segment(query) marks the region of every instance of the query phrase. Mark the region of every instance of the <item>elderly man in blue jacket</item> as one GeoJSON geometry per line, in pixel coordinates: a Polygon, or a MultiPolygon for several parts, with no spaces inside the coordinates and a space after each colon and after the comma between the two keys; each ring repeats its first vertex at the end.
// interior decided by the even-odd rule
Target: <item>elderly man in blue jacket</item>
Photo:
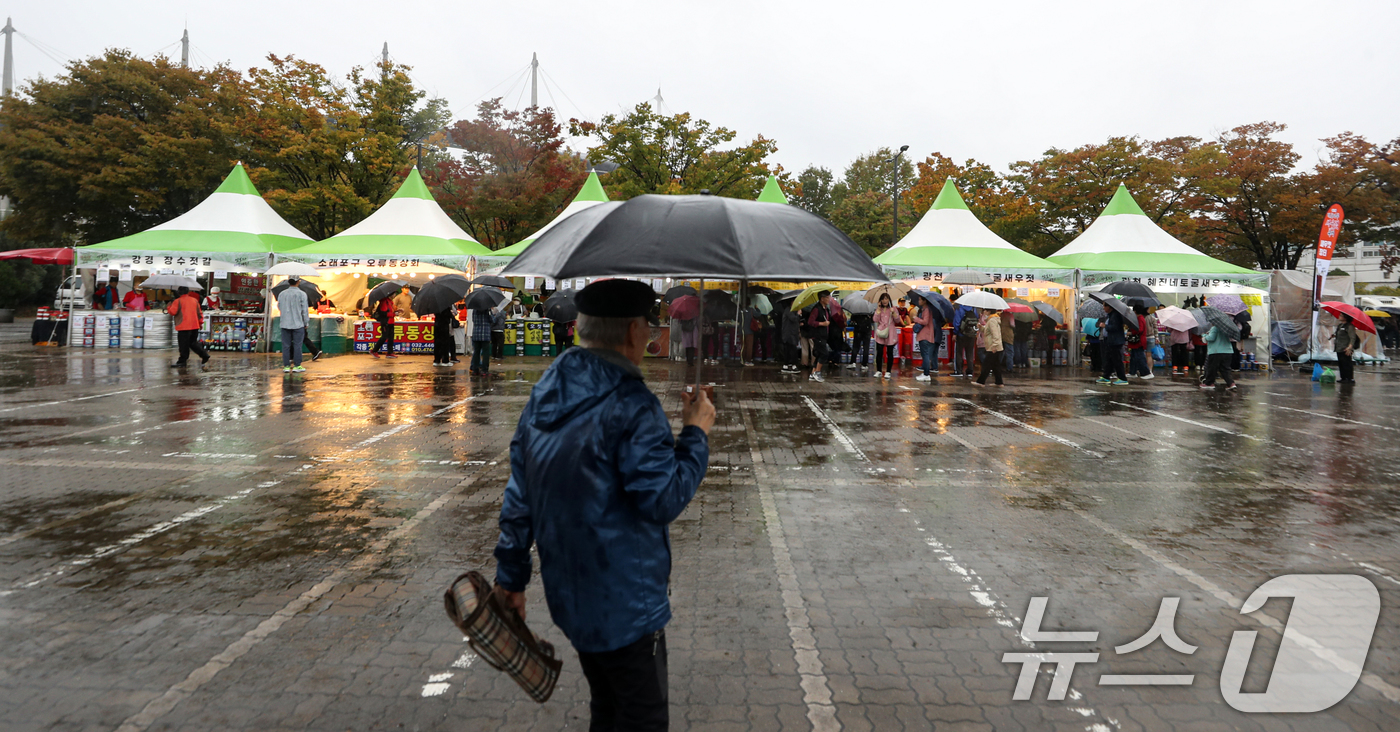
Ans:
{"type": "Polygon", "coordinates": [[[675,438],[658,398],[646,387],[640,368],[650,334],[647,317],[656,296],[648,285],[627,280],[608,280],[591,284],[576,295],[580,346],[559,356],[532,391],[511,444],[511,475],[500,512],[496,583],[505,603],[524,614],[524,594],[531,572],[531,545],[538,547],[540,572],[551,617],[575,647],[591,690],[591,730],[663,730],[669,727],[665,627],[671,617],[668,595],[671,556],[668,528],[693,498],[708,466],[708,431],[715,420],[715,408],[703,392],[684,395],[683,428],[675,438]]]}

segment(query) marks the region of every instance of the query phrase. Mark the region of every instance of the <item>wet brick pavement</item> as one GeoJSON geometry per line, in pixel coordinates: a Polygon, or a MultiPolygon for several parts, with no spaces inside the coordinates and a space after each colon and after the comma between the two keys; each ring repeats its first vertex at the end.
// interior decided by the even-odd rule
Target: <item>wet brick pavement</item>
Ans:
{"type": "MultiPolygon", "coordinates": [[[[1389,370],[1362,369],[1355,387],[1317,387],[1296,374],[1245,374],[1239,394],[1205,393],[1170,377],[1111,391],[1061,369],[1012,377],[1007,388],[978,390],[962,379],[876,381],[842,372],[822,385],[759,368],[709,370],[721,395],[709,476],[674,528],[673,620],[668,630],[674,730],[1400,730],[1400,542],[1400,380],[1389,370]],[[1225,650],[1236,629],[1261,632],[1245,691],[1262,691],[1289,605],[1277,600],[1247,617],[1237,612],[1244,597],[1270,577],[1292,573],[1362,574],[1381,591],[1382,611],[1361,685],[1325,713],[1248,715],[1226,706],[1218,686],[1225,650]],[[1001,662],[1004,652],[1098,651],[1100,662],[1078,666],[1063,701],[1049,701],[1050,666],[1040,673],[1030,701],[1012,701],[1020,666],[1001,662]],[[1158,643],[1124,658],[1112,651],[1147,631],[1163,597],[1180,597],[1176,631],[1199,651],[1185,656],[1158,643]],[[1047,596],[1046,628],[1100,631],[1098,642],[1026,645],[1017,635],[1032,596],[1047,596]],[[1096,682],[1105,673],[1195,673],[1188,687],[1105,687],[1096,682]]],[[[441,590],[467,567],[489,570],[510,435],[545,360],[515,359],[488,382],[430,367],[426,357],[377,362],[354,356],[316,361],[305,375],[286,376],[263,357],[219,353],[208,369],[171,370],[165,354],[88,351],[72,355],[7,344],[0,373],[0,730],[586,730],[587,689],[570,650],[555,698],[540,706],[470,653],[442,612],[441,590]]],[[[683,371],[673,362],[648,362],[648,381],[677,419],[683,371]]],[[[565,648],[534,583],[529,591],[531,620],[541,633],[565,648]]]]}

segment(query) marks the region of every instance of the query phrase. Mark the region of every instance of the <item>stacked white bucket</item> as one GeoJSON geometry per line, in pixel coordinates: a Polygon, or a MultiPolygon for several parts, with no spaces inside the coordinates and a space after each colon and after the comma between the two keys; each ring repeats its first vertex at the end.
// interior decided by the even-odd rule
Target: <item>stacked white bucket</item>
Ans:
{"type": "Polygon", "coordinates": [[[171,318],[157,312],[120,314],[114,315],[109,311],[85,311],[74,311],[69,336],[69,345],[73,347],[104,348],[164,349],[172,347],[171,318]]]}

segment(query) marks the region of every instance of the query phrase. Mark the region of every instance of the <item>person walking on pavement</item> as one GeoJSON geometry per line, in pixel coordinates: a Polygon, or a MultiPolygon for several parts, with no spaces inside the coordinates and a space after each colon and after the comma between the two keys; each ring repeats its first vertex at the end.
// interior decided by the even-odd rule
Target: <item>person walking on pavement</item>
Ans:
{"type": "Polygon", "coordinates": [[[280,316],[283,371],[288,372],[302,372],[306,370],[302,365],[302,349],[309,320],[309,304],[306,292],[299,287],[299,277],[293,275],[288,278],[289,286],[278,295],[277,300],[280,316]]]}
{"type": "Polygon", "coordinates": [[[505,605],[526,616],[525,592],[532,573],[532,546],[536,547],[549,615],[578,652],[581,669],[590,689],[590,730],[666,730],[669,723],[666,627],[672,616],[668,594],[672,557],[668,527],[692,500],[706,472],[709,454],[708,435],[715,419],[715,409],[703,390],[683,394],[682,429],[674,438],[662,404],[646,385],[640,368],[651,333],[645,316],[655,295],[647,285],[627,280],[607,280],[588,285],[577,295],[581,348],[569,349],[549,367],[531,393],[511,443],[510,476],[501,504],[495,590],[505,605]]]}
{"type": "Polygon", "coordinates": [[[455,346],[455,338],[452,332],[457,323],[455,307],[450,305],[434,315],[433,326],[433,367],[451,367],[455,346]]]}
{"type": "Polygon", "coordinates": [[[472,358],[470,366],[470,374],[474,376],[489,376],[490,359],[492,343],[492,330],[494,318],[490,309],[478,309],[471,312],[472,331],[471,336],[472,358]]]}
{"type": "Polygon", "coordinates": [[[916,376],[917,381],[930,382],[937,373],[937,356],[941,338],[942,320],[934,315],[934,307],[921,298],[920,307],[914,322],[915,340],[920,351],[922,373],[916,376]]]}
{"type": "Polygon", "coordinates": [[[396,311],[392,296],[386,296],[378,301],[374,314],[374,318],[380,325],[380,336],[371,349],[370,353],[375,358],[379,358],[381,348],[385,349],[387,358],[395,358],[395,343],[394,336],[396,311]]]}
{"type": "Polygon", "coordinates": [[[981,372],[974,383],[978,386],[985,386],[989,373],[995,373],[995,386],[1004,386],[1003,379],[1003,359],[1001,353],[1004,349],[1003,332],[1003,321],[998,312],[990,310],[986,312],[985,324],[982,332],[983,344],[987,354],[982,363],[981,372]]]}
{"type": "Polygon", "coordinates": [[[1126,342],[1124,334],[1125,322],[1121,314],[1116,310],[1109,308],[1100,336],[1102,371],[1096,383],[1120,386],[1128,384],[1124,368],[1122,349],[1126,342]]]}
{"type": "Polygon", "coordinates": [[[1360,341],[1352,317],[1343,312],[1340,316],[1341,321],[1334,331],[1334,347],[1338,361],[1339,373],[1339,383],[1355,383],[1353,354],[1356,348],[1360,346],[1360,341]]]}
{"type": "Polygon", "coordinates": [[[176,298],[166,307],[165,312],[173,317],[179,351],[178,360],[172,364],[173,368],[186,366],[191,351],[201,357],[201,366],[208,363],[210,356],[199,341],[199,333],[202,322],[202,314],[197,297],[186,287],[178,287],[176,298]]]}
{"type": "Polygon", "coordinates": [[[1230,366],[1230,360],[1233,354],[1233,344],[1226,333],[1218,327],[1212,326],[1207,332],[1204,339],[1207,344],[1207,357],[1205,373],[1200,386],[1202,390],[1214,390],[1215,378],[1219,374],[1225,381],[1227,391],[1233,390],[1237,388],[1232,376],[1230,366]]]}
{"type": "Polygon", "coordinates": [[[872,318],[876,348],[875,371],[873,375],[887,379],[891,378],[894,364],[894,350],[899,338],[899,329],[906,324],[898,310],[893,307],[889,294],[881,294],[878,303],[878,307],[872,318]]]}
{"type": "Polygon", "coordinates": [[[1130,354],[1129,375],[1139,377],[1144,380],[1155,378],[1145,357],[1149,342],[1147,318],[1147,310],[1141,305],[1132,307],[1136,319],[1137,327],[1129,337],[1127,342],[1130,354]]]}
{"type": "Polygon", "coordinates": [[[818,293],[818,302],[812,309],[807,321],[812,342],[811,353],[812,371],[809,376],[810,380],[820,382],[824,381],[822,370],[827,356],[829,345],[829,329],[831,325],[831,302],[830,291],[823,290],[818,293]]]}

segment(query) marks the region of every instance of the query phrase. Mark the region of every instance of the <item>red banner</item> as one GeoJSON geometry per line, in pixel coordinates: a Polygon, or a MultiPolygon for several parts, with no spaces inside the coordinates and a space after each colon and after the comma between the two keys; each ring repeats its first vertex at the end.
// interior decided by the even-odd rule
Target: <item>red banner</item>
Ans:
{"type": "Polygon", "coordinates": [[[229,278],[230,282],[230,288],[234,294],[245,296],[261,297],[265,283],[265,276],[259,275],[253,276],[232,274],[229,278]]]}
{"type": "Polygon", "coordinates": [[[1331,261],[1343,222],[1343,207],[1339,204],[1333,204],[1327,211],[1321,231],[1316,254],[1317,261],[1331,261]]]}

